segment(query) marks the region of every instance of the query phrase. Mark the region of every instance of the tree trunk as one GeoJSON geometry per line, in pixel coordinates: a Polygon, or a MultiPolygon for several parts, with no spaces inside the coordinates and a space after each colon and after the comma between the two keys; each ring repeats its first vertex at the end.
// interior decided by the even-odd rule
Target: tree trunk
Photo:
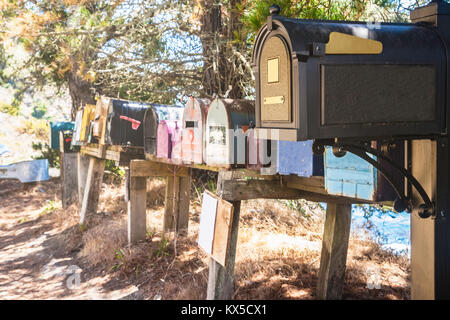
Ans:
{"type": "MultiPolygon", "coordinates": [[[[219,97],[223,97],[228,90],[228,98],[244,98],[244,91],[241,82],[242,74],[236,72],[242,62],[235,57],[233,53],[234,30],[240,27],[240,18],[238,13],[235,9],[240,0],[231,0],[225,9],[220,2],[216,0],[204,0],[200,2],[203,9],[201,20],[201,38],[203,50],[204,64],[203,79],[202,81],[204,94],[212,98],[216,93],[219,97]]],[[[239,48],[234,48],[239,51],[239,48]]]]}
{"type": "Polygon", "coordinates": [[[72,101],[72,106],[71,115],[72,121],[75,119],[76,113],[80,106],[86,104],[96,104],[95,99],[94,88],[93,84],[88,81],[83,79],[77,74],[78,70],[78,66],[75,66],[72,71],[68,72],[68,83],[69,91],[72,101]]]}

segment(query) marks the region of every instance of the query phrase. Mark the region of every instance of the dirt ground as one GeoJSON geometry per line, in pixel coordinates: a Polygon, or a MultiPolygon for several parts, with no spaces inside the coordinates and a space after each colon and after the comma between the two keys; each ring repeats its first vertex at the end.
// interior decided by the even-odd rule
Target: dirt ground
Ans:
{"type": "MultiPolygon", "coordinates": [[[[98,213],[90,217],[83,227],[78,226],[78,209],[75,205],[65,210],[61,209],[59,179],[44,183],[13,188],[8,193],[3,185],[0,198],[0,299],[205,299],[208,273],[208,257],[199,250],[196,243],[198,232],[200,207],[198,198],[194,191],[191,205],[189,233],[178,236],[161,234],[162,226],[164,181],[156,179],[149,182],[148,197],[147,241],[128,248],[126,241],[126,205],[123,199],[123,186],[119,184],[103,184],[98,213]]],[[[236,282],[235,299],[314,299],[319,263],[324,213],[317,204],[302,202],[302,210],[292,210],[279,201],[255,201],[244,202],[242,206],[235,277],[236,282]]],[[[409,299],[409,259],[384,251],[360,231],[351,235],[344,292],[344,299],[409,299]]]]}

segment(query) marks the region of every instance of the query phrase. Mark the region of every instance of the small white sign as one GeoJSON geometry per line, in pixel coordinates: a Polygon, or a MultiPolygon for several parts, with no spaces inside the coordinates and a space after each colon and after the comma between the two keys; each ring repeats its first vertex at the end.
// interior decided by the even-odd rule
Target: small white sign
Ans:
{"type": "Polygon", "coordinates": [[[202,199],[202,207],[200,219],[200,226],[198,244],[205,252],[211,255],[212,251],[214,236],[215,225],[216,215],[218,200],[210,195],[204,191],[202,199]]]}

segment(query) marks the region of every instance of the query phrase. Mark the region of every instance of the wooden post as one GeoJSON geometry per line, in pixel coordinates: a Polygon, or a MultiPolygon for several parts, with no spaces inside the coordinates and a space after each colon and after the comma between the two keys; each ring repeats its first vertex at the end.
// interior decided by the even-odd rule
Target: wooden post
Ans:
{"type": "MultiPolygon", "coordinates": [[[[230,239],[227,258],[225,267],[221,265],[213,259],[211,257],[209,264],[209,275],[207,293],[207,300],[228,300],[232,299],[234,291],[234,271],[238,236],[240,213],[240,209],[241,201],[230,201],[233,205],[234,211],[231,229],[230,239]]],[[[217,194],[222,197],[222,187],[225,180],[233,179],[233,172],[220,171],[217,184],[217,194]]]]}
{"type": "Polygon", "coordinates": [[[240,213],[240,207],[241,201],[231,201],[234,207],[234,211],[231,229],[230,241],[228,251],[228,255],[226,259],[227,263],[224,267],[211,258],[209,264],[209,275],[207,293],[207,300],[228,300],[232,299],[234,292],[234,273],[236,254],[238,234],[240,213]]]}
{"type": "Polygon", "coordinates": [[[127,168],[125,168],[125,174],[124,189],[125,187],[124,194],[124,201],[127,202],[130,200],[130,170],[127,166],[127,168]]]}
{"type": "Polygon", "coordinates": [[[187,232],[189,219],[190,191],[191,178],[190,174],[187,176],[167,176],[166,183],[165,203],[163,227],[163,231],[164,233],[172,231],[181,232],[187,232]]]}
{"type": "Polygon", "coordinates": [[[145,240],[146,236],[146,185],[147,177],[136,177],[130,176],[130,199],[128,203],[128,240],[129,244],[133,244],[145,240]]]}
{"type": "Polygon", "coordinates": [[[346,263],[351,221],[351,205],[347,204],[327,203],[326,218],[324,229],[318,282],[317,289],[317,295],[318,299],[342,299],[342,294],[346,267],[346,263]]]}
{"type": "Polygon", "coordinates": [[[82,206],[80,214],[80,224],[84,224],[87,214],[94,213],[97,211],[98,204],[101,187],[104,171],[105,164],[105,160],[94,157],[90,157],[89,166],[85,186],[83,199],[82,206]]]}
{"type": "Polygon", "coordinates": [[[87,177],[89,167],[90,157],[81,153],[77,153],[78,157],[77,162],[78,160],[78,165],[77,169],[78,175],[78,199],[79,207],[81,208],[82,206],[85,188],[87,177]]]}
{"type": "Polygon", "coordinates": [[[61,168],[62,176],[61,175],[62,183],[62,207],[66,208],[78,200],[78,193],[77,164],[77,153],[65,153],[61,152],[61,158],[62,160],[60,164],[61,168]]]}

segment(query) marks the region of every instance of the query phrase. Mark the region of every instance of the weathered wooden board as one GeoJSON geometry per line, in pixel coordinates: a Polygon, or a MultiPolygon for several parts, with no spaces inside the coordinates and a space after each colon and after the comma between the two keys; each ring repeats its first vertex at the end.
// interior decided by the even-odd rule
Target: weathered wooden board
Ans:
{"type": "Polygon", "coordinates": [[[65,208],[78,201],[78,153],[61,153],[61,159],[62,161],[61,166],[63,167],[62,186],[62,207],[65,208]]]}
{"type": "Polygon", "coordinates": [[[130,201],[128,201],[128,240],[129,244],[133,244],[145,240],[146,236],[146,183],[147,177],[130,177],[130,201]]]}
{"type": "Polygon", "coordinates": [[[214,195],[208,192],[204,192],[202,199],[202,207],[201,211],[199,233],[198,244],[207,254],[212,255],[215,227],[216,217],[218,202],[218,198],[214,195]]]}
{"type": "Polygon", "coordinates": [[[138,177],[138,176],[142,177],[161,176],[174,176],[172,175],[181,176],[188,176],[190,170],[186,167],[176,166],[164,163],[146,160],[132,160],[130,163],[130,176],[133,177],[138,177]]]}
{"type": "Polygon", "coordinates": [[[325,225],[323,235],[322,249],[320,261],[320,267],[317,288],[317,295],[319,299],[342,299],[342,294],[346,267],[346,263],[351,221],[351,204],[344,204],[328,203],[327,207],[325,225]]]}
{"type": "Polygon", "coordinates": [[[233,205],[225,200],[220,199],[218,202],[217,209],[215,225],[214,234],[213,246],[212,253],[212,257],[219,263],[223,266],[225,266],[227,262],[231,231],[231,224],[233,220],[233,205]]]}
{"type": "MultiPolygon", "coordinates": [[[[435,271],[436,259],[435,254],[436,248],[435,237],[435,229],[436,221],[433,219],[422,219],[414,211],[411,215],[411,298],[416,300],[435,299],[435,271]]],[[[412,141],[411,159],[412,165],[412,174],[422,185],[424,189],[432,200],[435,201],[436,197],[437,156],[436,141],[426,140],[412,141]]],[[[414,187],[412,190],[412,201],[415,206],[419,205],[423,202],[414,187]]]]}
{"type": "Polygon", "coordinates": [[[90,157],[88,172],[86,178],[85,188],[84,192],[82,205],[80,215],[80,224],[84,223],[87,215],[92,213],[96,213],[98,205],[99,198],[104,171],[105,165],[105,160],[93,157],[90,157]]]}

